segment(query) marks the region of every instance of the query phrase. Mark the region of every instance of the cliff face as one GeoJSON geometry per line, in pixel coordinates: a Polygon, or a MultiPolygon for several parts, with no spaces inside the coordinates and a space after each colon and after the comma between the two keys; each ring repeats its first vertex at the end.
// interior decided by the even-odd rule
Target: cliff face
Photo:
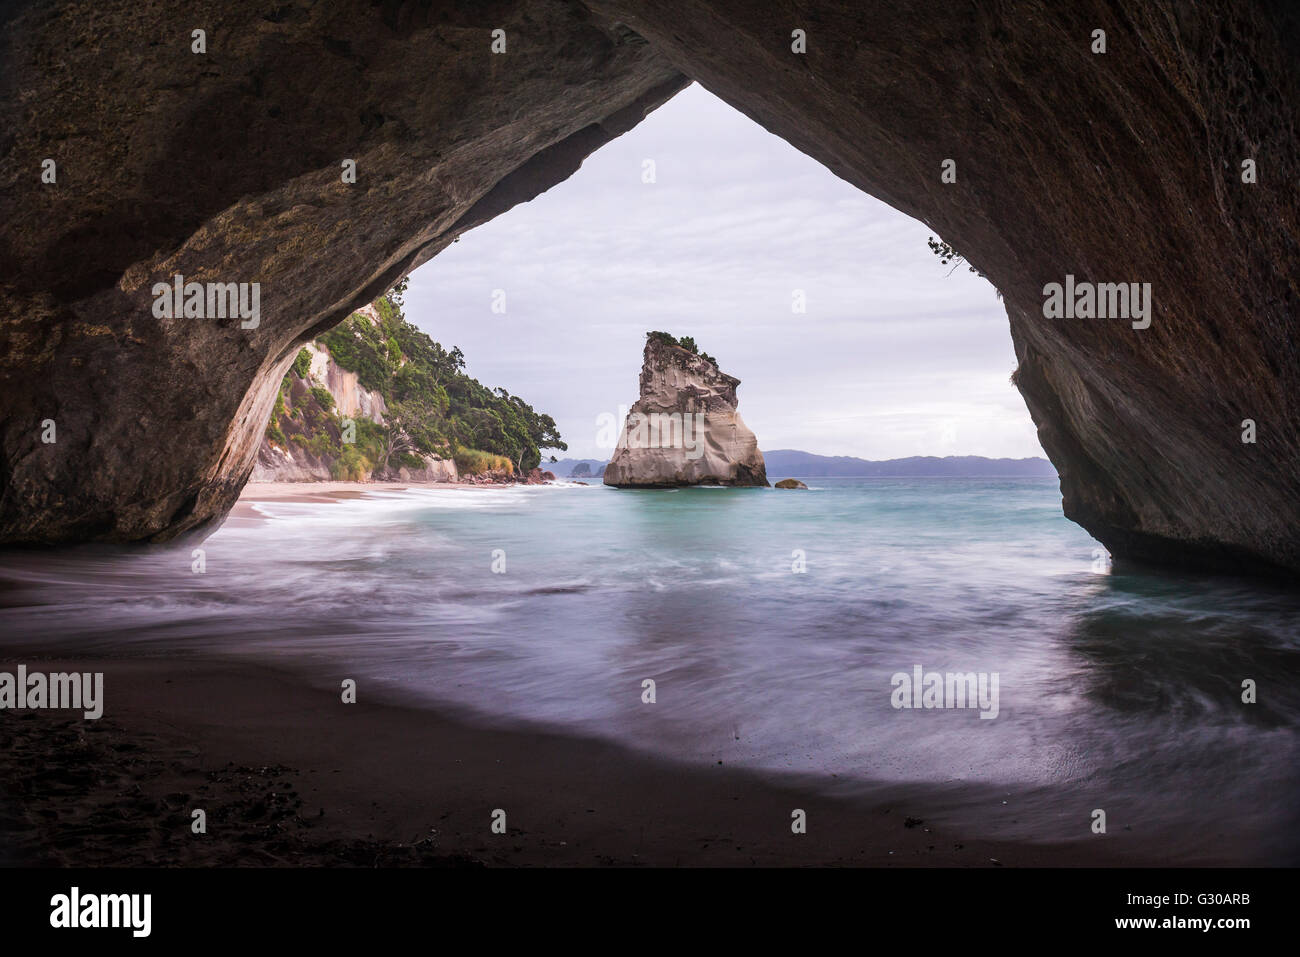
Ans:
{"type": "MultiPolygon", "coordinates": [[[[457,466],[452,459],[424,453],[410,453],[405,463],[396,462],[379,476],[368,470],[356,473],[335,453],[341,436],[338,418],[360,419],[384,427],[388,410],[382,394],[365,389],[356,372],[341,368],[325,345],[314,341],[303,346],[310,358],[303,376],[299,376],[297,366],[287,376],[272,414],[271,424],[261,440],[250,482],[311,482],[347,479],[380,479],[410,482],[457,482],[457,466]],[[327,434],[331,442],[325,443],[311,441],[327,434]]],[[[374,322],[373,309],[357,312],[374,322]]]]}
{"type": "Polygon", "coordinates": [[[621,487],[670,487],[696,485],[767,486],[765,465],[755,437],[736,411],[738,379],[721,372],[714,362],[682,347],[651,337],[645,346],[639,398],[631,408],[616,449],[604,473],[604,484],[621,487]]]}
{"type": "Polygon", "coordinates": [[[1294,109],[1300,98],[1300,8],[1282,0],[1189,3],[1184,0],[1008,0],[994,4],[934,4],[917,0],[767,4],[752,0],[593,0],[593,5],[628,24],[685,73],[843,178],[922,222],[964,255],[1002,292],[1019,365],[1014,379],[1037,426],[1040,441],[1059,474],[1065,512],[1120,558],[1237,571],[1300,570],[1300,132],[1294,109]],[[1150,328],[1136,330],[1124,319],[1047,319],[1043,288],[1069,275],[1094,283],[1150,282],[1154,307],[1150,328]],[[806,31],[807,53],[790,51],[794,29],[806,31]],[[1098,29],[1105,31],[1105,53],[1093,53],[1098,29]],[[1258,428],[1253,442],[1242,442],[1248,419],[1258,428]],[[1256,165],[1252,183],[1243,181],[1247,159],[1256,165]],[[956,182],[940,175],[951,158],[956,182]]]}
{"type": "Polygon", "coordinates": [[[304,346],[312,356],[310,370],[310,377],[324,386],[332,395],[335,407],[342,416],[363,417],[377,423],[382,423],[388,410],[383,395],[366,389],[361,383],[357,372],[342,368],[334,359],[327,348],[313,340],[304,346]]]}
{"type": "Polygon", "coordinates": [[[468,230],[571,175],[583,158],[683,87],[688,75],[846,180],[922,221],[961,252],[1003,292],[1019,365],[1016,380],[1060,477],[1065,511],[1120,557],[1221,568],[1300,570],[1300,130],[1300,28],[1294,3],[1166,0],[1007,0],[995,5],[897,1],[591,0],[500,0],[487,18],[465,3],[226,3],[193,8],[139,0],[99,0],[91,17],[73,0],[33,0],[0,11],[0,395],[0,542],[163,539],[209,526],[227,511],[249,473],[281,379],[299,348],[468,230]],[[262,282],[261,322],[153,317],[151,287],[178,274],[204,282],[262,282]],[[1070,276],[1093,283],[1151,282],[1152,324],[1044,317],[1043,289],[1070,276]],[[207,25],[207,53],[191,52],[197,21],[207,25]],[[491,30],[504,30],[508,52],[491,53],[491,30]],[[356,183],[340,181],[343,160],[356,160],[356,183]],[[40,182],[45,159],[57,164],[57,183],[40,182]],[[791,50],[794,30],[806,35],[805,52],[791,50]],[[1097,29],[1105,31],[1106,52],[1093,52],[1097,29]]]}
{"type": "Polygon", "coordinates": [[[630,128],[689,81],[639,37],[567,0],[404,3],[225,0],[193,6],[145,0],[101,0],[89,8],[71,0],[0,5],[0,380],[0,543],[160,540],[211,529],[224,517],[250,475],[280,384],[301,346],[381,294],[460,235],[570,176],[590,152],[630,128]],[[156,318],[154,285],[179,275],[187,282],[261,284],[259,317],[156,318]],[[492,53],[492,30],[504,30],[506,53],[492,53]],[[44,159],[55,161],[55,183],[41,183],[44,159]],[[195,53],[192,32],[205,29],[205,53],[195,53]],[[57,441],[43,441],[46,420],[55,423],[57,441]]]}

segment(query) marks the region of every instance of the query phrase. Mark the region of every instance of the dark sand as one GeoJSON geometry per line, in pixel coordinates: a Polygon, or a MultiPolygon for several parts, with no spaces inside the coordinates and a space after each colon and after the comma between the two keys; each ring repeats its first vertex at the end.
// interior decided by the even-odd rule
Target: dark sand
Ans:
{"type": "Polygon", "coordinates": [[[1157,849],[1120,836],[1054,846],[988,841],[924,820],[925,795],[898,793],[886,801],[826,798],[797,781],[777,782],[722,765],[673,766],[608,743],[547,733],[478,728],[426,711],[366,701],[364,685],[354,706],[292,674],[249,664],[178,658],[62,662],[25,658],[30,671],[105,671],[105,717],[94,722],[68,711],[0,712],[0,768],[5,788],[0,810],[3,863],[54,865],[424,865],[983,866],[1159,864],[1157,849]],[[508,834],[492,835],[489,816],[496,807],[507,811],[508,834]],[[207,810],[207,834],[190,833],[191,810],[207,810]],[[808,812],[808,834],[791,834],[793,808],[808,812]]]}

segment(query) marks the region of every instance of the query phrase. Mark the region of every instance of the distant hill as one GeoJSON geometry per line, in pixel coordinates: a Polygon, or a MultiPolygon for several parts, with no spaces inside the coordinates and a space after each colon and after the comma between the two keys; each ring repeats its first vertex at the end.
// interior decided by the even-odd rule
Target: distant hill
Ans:
{"type": "MultiPolygon", "coordinates": [[[[598,459],[577,459],[565,458],[553,463],[542,461],[541,468],[552,471],[559,478],[567,478],[573,475],[573,471],[581,465],[587,465],[586,472],[573,477],[584,480],[601,476],[607,461],[598,459]]],[[[584,470],[579,469],[580,473],[584,470]]]]}
{"type": "MultiPolygon", "coordinates": [[[[824,456],[797,450],[783,449],[763,452],[769,477],[773,482],[778,477],[1032,477],[1056,478],[1057,474],[1050,462],[1040,457],[1015,459],[974,456],[922,456],[876,461],[846,456],[824,456]]],[[[568,478],[579,465],[585,464],[589,472],[575,476],[580,480],[600,478],[606,460],[563,458],[554,463],[542,462],[542,468],[551,470],[558,478],[568,478]]]]}
{"type": "Polygon", "coordinates": [[[1037,477],[1054,478],[1058,475],[1050,462],[1040,457],[1017,459],[993,459],[980,456],[949,456],[945,457],[923,456],[877,461],[845,456],[823,456],[796,450],[783,449],[763,452],[769,477],[945,477],[1037,477]]]}

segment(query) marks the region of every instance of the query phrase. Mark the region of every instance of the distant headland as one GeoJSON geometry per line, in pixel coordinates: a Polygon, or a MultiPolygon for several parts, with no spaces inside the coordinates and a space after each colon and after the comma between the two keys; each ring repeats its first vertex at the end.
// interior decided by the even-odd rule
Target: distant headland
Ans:
{"type": "MultiPolygon", "coordinates": [[[[1055,478],[1058,474],[1049,461],[1041,457],[1013,459],[978,456],[917,456],[886,460],[869,460],[848,456],[827,456],[797,450],[783,449],[763,453],[769,473],[805,477],[928,477],[1013,478],[1028,477],[1055,478]]],[[[592,478],[602,475],[605,460],[564,458],[545,466],[561,477],[592,478]]]]}

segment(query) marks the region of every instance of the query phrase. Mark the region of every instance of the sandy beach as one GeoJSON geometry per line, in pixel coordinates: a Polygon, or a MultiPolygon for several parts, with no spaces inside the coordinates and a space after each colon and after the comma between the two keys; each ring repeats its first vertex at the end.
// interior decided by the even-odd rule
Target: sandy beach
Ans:
{"type": "Polygon", "coordinates": [[[306,504],[321,504],[361,498],[380,493],[396,493],[412,489],[463,492],[514,487],[510,484],[499,485],[456,482],[375,482],[330,481],[326,482],[249,482],[223,524],[229,524],[236,527],[263,519],[255,507],[258,502],[286,502],[306,504]]]}
{"type": "Polygon", "coordinates": [[[54,865],[447,865],[960,866],[1159,864],[1158,850],[1130,836],[1052,846],[979,840],[926,820],[926,795],[901,791],[886,801],[833,800],[815,794],[797,780],[775,781],[717,763],[688,767],[664,763],[608,743],[533,731],[479,729],[427,711],[368,701],[364,685],[355,704],[342,704],[339,693],[259,665],[174,658],[25,662],[43,670],[104,671],[106,711],[100,722],[51,711],[6,714],[0,739],[0,768],[5,781],[6,864],[54,865]],[[498,808],[507,812],[507,834],[491,833],[491,814],[498,808]],[[807,834],[791,833],[792,809],[807,811],[807,834]],[[207,834],[190,833],[194,809],[206,810],[207,834]]]}
{"type": "Polygon", "coordinates": [[[251,482],[246,485],[240,497],[239,502],[273,501],[322,502],[361,497],[367,494],[386,492],[399,492],[411,489],[455,491],[507,487],[512,486],[454,482],[372,482],[330,481],[326,482],[251,482]]]}

